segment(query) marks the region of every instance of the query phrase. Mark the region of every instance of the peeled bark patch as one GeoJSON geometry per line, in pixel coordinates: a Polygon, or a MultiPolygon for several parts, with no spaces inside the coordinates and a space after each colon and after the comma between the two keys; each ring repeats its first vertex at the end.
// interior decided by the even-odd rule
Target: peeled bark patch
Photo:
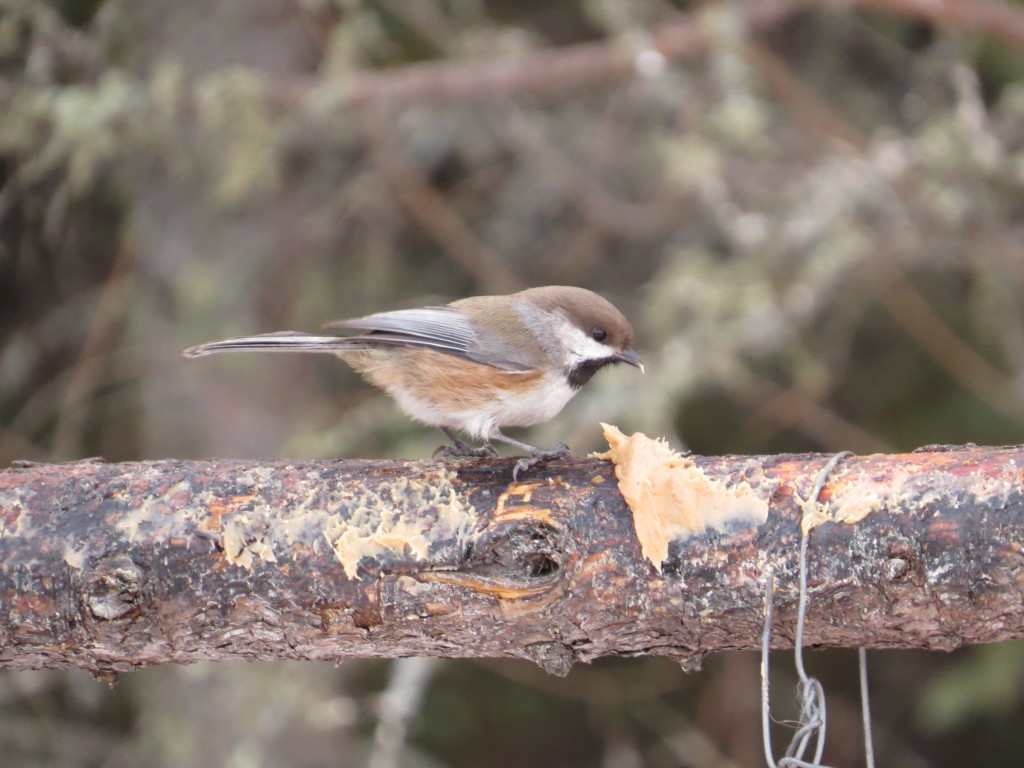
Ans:
{"type": "Polygon", "coordinates": [[[955,507],[973,504],[977,498],[1003,505],[1020,491],[1024,476],[1024,467],[1019,468],[1013,459],[1009,459],[999,472],[986,473],[976,465],[963,463],[962,451],[935,450],[910,454],[905,463],[886,466],[883,472],[858,460],[843,460],[830,475],[828,492],[822,494],[822,503],[814,505],[803,521],[803,530],[808,532],[827,522],[858,523],[870,514],[877,512],[911,511],[949,504],[955,507]]]}
{"type": "Polygon", "coordinates": [[[381,486],[353,489],[356,498],[349,505],[355,511],[347,516],[334,514],[324,517],[324,535],[349,578],[355,578],[360,561],[364,558],[375,560],[386,554],[399,555],[408,554],[419,560],[427,560],[431,544],[438,535],[453,538],[457,546],[465,546],[479,521],[474,508],[456,494],[452,482],[455,474],[443,470],[428,479],[399,477],[381,486]]]}
{"type": "Polygon", "coordinates": [[[692,458],[673,451],[664,440],[650,438],[637,432],[627,438],[616,426],[601,424],[611,449],[600,457],[613,461],[620,491],[632,511],[635,529],[644,555],[660,573],[672,540],[685,539],[709,529],[722,530],[738,527],[754,527],[766,522],[769,508],[768,500],[777,485],[764,482],[763,472],[754,472],[759,482],[755,486],[746,478],[727,483],[707,474],[692,458]]]}

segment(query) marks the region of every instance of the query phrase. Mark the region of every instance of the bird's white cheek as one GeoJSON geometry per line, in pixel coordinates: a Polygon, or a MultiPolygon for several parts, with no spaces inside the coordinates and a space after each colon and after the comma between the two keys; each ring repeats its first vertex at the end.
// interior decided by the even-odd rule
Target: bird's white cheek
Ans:
{"type": "Polygon", "coordinates": [[[570,368],[583,361],[604,359],[614,355],[615,350],[604,344],[595,340],[575,326],[565,322],[555,325],[555,332],[561,347],[570,358],[566,363],[566,368],[570,368]]]}
{"type": "Polygon", "coordinates": [[[583,342],[579,352],[580,360],[596,360],[608,358],[615,354],[615,350],[608,346],[595,340],[588,336],[583,336],[583,342]]]}
{"type": "Polygon", "coordinates": [[[582,361],[608,358],[615,354],[615,349],[595,340],[571,321],[560,311],[543,311],[531,304],[525,303],[520,308],[521,317],[539,344],[544,350],[550,364],[561,366],[566,372],[582,361]]]}

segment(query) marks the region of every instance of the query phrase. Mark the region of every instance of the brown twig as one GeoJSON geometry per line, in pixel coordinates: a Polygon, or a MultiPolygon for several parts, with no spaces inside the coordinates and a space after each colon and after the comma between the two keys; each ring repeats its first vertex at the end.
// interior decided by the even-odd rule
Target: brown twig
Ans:
{"type": "Polygon", "coordinates": [[[990,404],[1011,417],[1019,420],[1024,414],[1024,401],[1020,387],[1006,374],[986,359],[960,338],[933,310],[901,273],[894,276],[888,288],[882,295],[884,306],[903,329],[920,345],[923,350],[956,380],[990,404]]]}
{"type": "Polygon", "coordinates": [[[796,386],[783,388],[760,377],[751,377],[736,389],[736,396],[754,410],[752,417],[755,421],[770,422],[777,430],[794,429],[814,440],[825,449],[852,450],[858,453],[879,453],[892,450],[892,446],[868,431],[844,418],[819,400],[796,386]]]}
{"type": "MultiPolygon", "coordinates": [[[[357,104],[381,101],[404,105],[414,101],[459,102],[519,96],[543,96],[635,77],[636,69],[635,53],[616,40],[603,40],[547,50],[533,50],[514,56],[495,59],[428,61],[388,70],[359,72],[346,85],[348,98],[357,104]]],[[[847,9],[874,10],[993,37],[1016,48],[1024,48],[1024,8],[996,0],[805,0],[753,0],[743,5],[747,24],[754,32],[770,29],[800,11],[824,5],[847,9]]],[[[650,46],[671,62],[679,63],[694,60],[705,54],[711,42],[698,14],[685,15],[650,32],[650,46]]],[[[287,102],[305,98],[319,83],[313,79],[293,80],[280,84],[277,97],[287,102]]]]}
{"type": "MultiPolygon", "coordinates": [[[[553,49],[529,51],[516,56],[473,60],[427,61],[389,70],[360,72],[344,85],[346,98],[357,104],[384,102],[401,105],[419,101],[438,102],[460,102],[519,96],[542,96],[634,77],[636,72],[636,53],[616,40],[602,40],[553,49]]],[[[710,41],[698,15],[685,15],[652,31],[649,45],[671,62],[694,61],[705,53],[710,41]]],[[[797,11],[814,4],[809,0],[754,0],[745,7],[747,23],[754,29],[770,28],[797,11]]],[[[279,86],[277,97],[287,102],[304,99],[319,83],[312,79],[293,79],[279,86]]]]}
{"type": "Polygon", "coordinates": [[[65,387],[53,442],[54,456],[65,458],[81,454],[82,437],[88,411],[82,404],[89,402],[102,382],[108,370],[106,355],[114,340],[114,335],[129,304],[123,298],[130,286],[132,254],[130,245],[123,243],[115,259],[110,272],[99,294],[94,311],[88,325],[80,353],[65,387]]]}
{"type": "Polygon", "coordinates": [[[419,225],[433,240],[485,289],[497,293],[505,293],[521,289],[525,284],[505,265],[508,261],[476,236],[461,217],[413,164],[406,159],[401,144],[395,140],[385,114],[381,107],[361,110],[365,139],[375,161],[391,184],[396,194],[419,225]]]}
{"type": "Polygon", "coordinates": [[[677,190],[669,189],[658,195],[653,203],[639,203],[620,199],[608,190],[588,170],[569,158],[549,141],[535,122],[527,118],[513,106],[497,111],[493,117],[496,129],[508,140],[518,146],[523,153],[534,161],[539,170],[589,222],[604,232],[632,238],[654,238],[665,235],[677,226],[685,211],[688,198],[677,190]]]}
{"type": "Polygon", "coordinates": [[[868,141],[860,131],[836,113],[834,109],[799,77],[784,59],[766,46],[752,41],[745,48],[749,60],[758,73],[775,93],[810,129],[812,133],[843,142],[861,153],[868,149],[868,141]]]}

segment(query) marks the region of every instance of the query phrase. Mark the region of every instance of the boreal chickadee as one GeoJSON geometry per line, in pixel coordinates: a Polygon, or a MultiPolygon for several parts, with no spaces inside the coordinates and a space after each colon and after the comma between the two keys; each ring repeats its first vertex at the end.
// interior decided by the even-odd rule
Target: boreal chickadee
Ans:
{"type": "Polygon", "coordinates": [[[629,322],[611,303],[591,291],[567,285],[531,288],[510,295],[469,297],[446,305],[384,312],[325,325],[362,331],[353,336],[322,336],[289,331],[229,339],[195,346],[183,352],[188,358],[229,351],[332,353],[344,360],[370,383],[385,390],[408,416],[424,424],[439,427],[454,444],[438,449],[448,455],[496,455],[490,443],[474,450],[455,437],[453,429],[485,441],[500,440],[530,453],[514,468],[514,475],[540,461],[570,454],[564,443],[548,451],[504,435],[503,427],[534,425],[552,419],[590,378],[605,365],[624,362],[643,370],[642,362],[632,348],[633,332],[629,322]]]}

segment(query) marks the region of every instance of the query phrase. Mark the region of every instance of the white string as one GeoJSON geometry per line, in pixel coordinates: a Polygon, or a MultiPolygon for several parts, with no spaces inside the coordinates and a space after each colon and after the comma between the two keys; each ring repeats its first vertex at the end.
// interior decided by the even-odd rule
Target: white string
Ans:
{"type": "MultiPolygon", "coordinates": [[[[789,745],[783,758],[775,762],[770,738],[769,665],[770,636],[772,624],[774,577],[769,575],[766,588],[764,629],[762,636],[762,688],[761,692],[763,744],[767,763],[772,768],[829,768],[820,762],[824,751],[827,719],[823,687],[817,679],[807,675],[803,660],[803,639],[808,600],[807,571],[807,555],[809,535],[801,524],[801,539],[799,557],[799,588],[798,611],[794,643],[795,666],[799,677],[798,694],[800,705],[800,724],[789,745]],[[804,756],[813,739],[815,747],[813,761],[804,760],[804,756]]],[[[804,505],[804,517],[813,511],[825,482],[840,460],[854,454],[848,450],[834,455],[819,473],[815,486],[804,505]]]]}
{"type": "Polygon", "coordinates": [[[438,660],[433,658],[408,657],[397,659],[391,664],[391,677],[380,699],[377,725],[375,730],[373,747],[366,764],[370,768],[395,768],[404,762],[401,758],[405,745],[409,724],[418,711],[431,679],[439,664],[438,660]]]}
{"type": "Polygon", "coordinates": [[[866,649],[862,646],[858,650],[860,687],[862,719],[865,743],[865,761],[867,768],[874,768],[875,764],[869,698],[866,649]]]}
{"type": "Polygon", "coordinates": [[[770,708],[769,695],[770,691],[769,676],[769,656],[773,611],[774,574],[769,573],[767,580],[764,611],[765,617],[762,635],[761,654],[761,695],[762,739],[766,762],[770,768],[777,768],[773,755],[770,728],[770,708]]]}

